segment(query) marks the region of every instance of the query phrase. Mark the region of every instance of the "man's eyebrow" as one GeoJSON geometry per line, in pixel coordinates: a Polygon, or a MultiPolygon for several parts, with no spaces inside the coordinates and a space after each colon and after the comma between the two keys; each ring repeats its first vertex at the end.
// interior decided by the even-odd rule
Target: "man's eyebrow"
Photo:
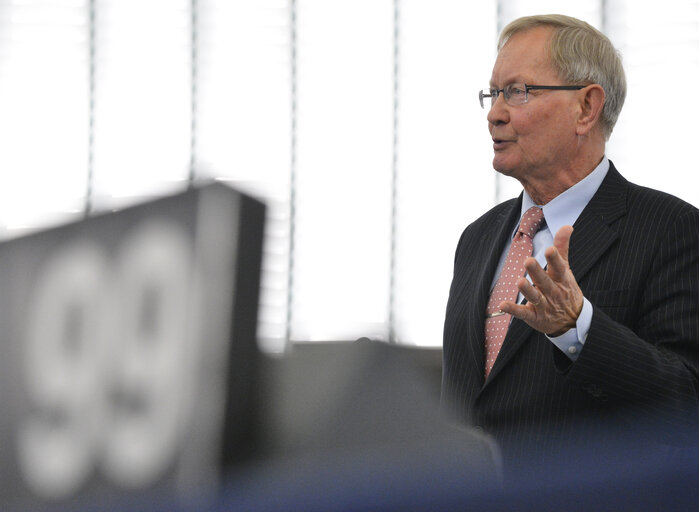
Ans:
{"type": "MultiPolygon", "coordinates": [[[[514,83],[517,81],[515,80],[506,80],[502,87],[504,87],[509,84],[514,83]]],[[[490,87],[494,89],[498,89],[498,86],[492,81],[490,81],[490,87]]]]}
{"type": "MultiPolygon", "coordinates": [[[[517,83],[527,83],[527,81],[520,75],[515,75],[504,81],[503,88],[508,85],[510,84],[517,83]]],[[[491,79],[490,83],[490,87],[493,88],[497,88],[497,87],[491,79]]]]}

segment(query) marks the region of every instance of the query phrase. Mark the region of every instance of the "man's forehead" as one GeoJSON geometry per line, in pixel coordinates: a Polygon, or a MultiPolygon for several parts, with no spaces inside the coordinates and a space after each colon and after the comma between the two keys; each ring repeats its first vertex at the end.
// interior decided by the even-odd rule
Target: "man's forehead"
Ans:
{"type": "Polygon", "coordinates": [[[528,30],[516,33],[506,42],[497,55],[490,81],[491,86],[497,86],[502,87],[508,83],[519,82],[529,83],[539,76],[550,77],[556,75],[550,63],[549,55],[551,27],[538,27],[528,30]]]}

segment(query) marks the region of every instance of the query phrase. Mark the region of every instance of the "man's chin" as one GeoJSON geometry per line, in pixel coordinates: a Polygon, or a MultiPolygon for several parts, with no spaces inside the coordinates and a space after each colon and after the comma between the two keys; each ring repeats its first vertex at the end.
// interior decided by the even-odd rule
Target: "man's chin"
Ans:
{"type": "Polygon", "coordinates": [[[495,171],[503,175],[510,177],[515,177],[516,173],[515,169],[510,166],[497,161],[495,158],[493,162],[493,167],[495,171]]]}

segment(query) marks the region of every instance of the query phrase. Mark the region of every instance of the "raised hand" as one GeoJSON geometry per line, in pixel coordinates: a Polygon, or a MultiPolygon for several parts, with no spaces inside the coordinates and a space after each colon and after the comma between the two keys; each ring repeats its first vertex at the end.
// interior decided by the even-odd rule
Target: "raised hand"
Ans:
{"type": "Polygon", "coordinates": [[[568,260],[569,241],[573,231],[572,226],[564,226],[555,234],[554,245],[546,249],[545,254],[547,267],[545,271],[532,256],[525,261],[524,266],[532,281],[522,278],[517,283],[518,288],[527,300],[526,304],[519,305],[508,301],[501,303],[500,310],[524,321],[535,329],[550,336],[558,336],[575,326],[583,306],[583,294],[569,267],[568,260]]]}

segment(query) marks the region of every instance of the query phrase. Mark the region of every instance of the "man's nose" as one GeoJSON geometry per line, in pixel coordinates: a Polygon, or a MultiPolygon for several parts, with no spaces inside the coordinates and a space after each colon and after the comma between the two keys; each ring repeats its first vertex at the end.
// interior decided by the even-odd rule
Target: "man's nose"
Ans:
{"type": "Polygon", "coordinates": [[[504,93],[500,92],[491,106],[489,110],[487,115],[487,119],[490,124],[500,124],[508,122],[509,118],[509,111],[506,103],[504,99],[504,93]]]}

